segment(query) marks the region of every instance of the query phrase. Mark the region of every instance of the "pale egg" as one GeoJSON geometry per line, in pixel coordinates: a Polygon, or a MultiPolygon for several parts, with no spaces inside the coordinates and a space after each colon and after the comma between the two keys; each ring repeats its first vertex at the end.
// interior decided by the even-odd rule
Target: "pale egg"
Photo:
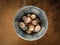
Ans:
{"type": "Polygon", "coordinates": [[[30,17],[26,17],[26,19],[24,19],[25,24],[26,23],[30,23],[31,22],[31,18],[30,17]]]}
{"type": "Polygon", "coordinates": [[[27,34],[31,34],[32,32],[28,30],[26,32],[27,34]]]}
{"type": "Polygon", "coordinates": [[[25,23],[24,22],[20,22],[19,25],[22,29],[23,28],[25,27],[25,23]]]}
{"type": "Polygon", "coordinates": [[[26,18],[26,16],[23,16],[22,18],[23,22],[26,18]]]}
{"type": "Polygon", "coordinates": [[[26,31],[28,27],[26,26],[23,28],[21,29],[24,31],[26,31]]]}
{"type": "Polygon", "coordinates": [[[33,13],[31,16],[32,19],[35,19],[36,17],[35,13],[34,15],[33,13]]]}
{"type": "Polygon", "coordinates": [[[34,25],[30,25],[29,27],[29,31],[33,31],[34,29],[34,25]]]}
{"type": "Polygon", "coordinates": [[[37,24],[38,23],[41,21],[39,19],[35,19],[37,20],[37,24]]]}
{"type": "Polygon", "coordinates": [[[30,15],[32,14],[27,14],[28,17],[32,16],[30,15]]]}
{"type": "Polygon", "coordinates": [[[33,25],[37,25],[38,24],[37,20],[33,20],[32,23],[33,25]]]}
{"type": "Polygon", "coordinates": [[[37,32],[41,30],[41,26],[39,25],[38,24],[35,28],[35,32],[37,32]]]}

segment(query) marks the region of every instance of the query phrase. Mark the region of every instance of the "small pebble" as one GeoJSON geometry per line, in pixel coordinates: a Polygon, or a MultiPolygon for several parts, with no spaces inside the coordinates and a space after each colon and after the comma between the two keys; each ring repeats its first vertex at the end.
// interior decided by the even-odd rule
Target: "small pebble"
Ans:
{"type": "Polygon", "coordinates": [[[39,26],[38,24],[35,28],[35,32],[37,32],[41,30],[40,24],[39,26]]]}

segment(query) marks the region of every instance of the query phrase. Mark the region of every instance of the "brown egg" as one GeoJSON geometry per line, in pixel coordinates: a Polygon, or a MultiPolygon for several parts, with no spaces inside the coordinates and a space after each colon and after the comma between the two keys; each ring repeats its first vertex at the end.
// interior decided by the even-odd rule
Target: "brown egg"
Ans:
{"type": "Polygon", "coordinates": [[[31,16],[32,19],[35,19],[36,17],[35,13],[34,15],[33,13],[31,16]]]}
{"type": "Polygon", "coordinates": [[[37,25],[38,24],[37,20],[33,20],[32,23],[33,25],[37,25]]]}
{"type": "Polygon", "coordinates": [[[34,29],[34,25],[30,25],[29,27],[29,31],[33,31],[34,29]]]}
{"type": "Polygon", "coordinates": [[[19,25],[22,29],[23,28],[25,27],[25,23],[24,22],[20,22],[19,25]]]}
{"type": "Polygon", "coordinates": [[[26,23],[30,23],[31,22],[31,18],[30,17],[26,17],[26,19],[24,19],[25,24],[26,23]]]}
{"type": "Polygon", "coordinates": [[[35,32],[37,32],[41,30],[40,24],[39,26],[38,24],[35,28],[35,32]]]}
{"type": "Polygon", "coordinates": [[[28,30],[27,31],[26,33],[28,34],[31,34],[32,32],[28,30]]]}

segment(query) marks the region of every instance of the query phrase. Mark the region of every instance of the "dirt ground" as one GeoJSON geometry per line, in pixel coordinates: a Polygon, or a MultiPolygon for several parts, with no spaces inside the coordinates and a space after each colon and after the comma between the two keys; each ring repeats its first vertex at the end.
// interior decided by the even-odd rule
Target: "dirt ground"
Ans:
{"type": "Polygon", "coordinates": [[[16,34],[14,30],[13,21],[14,21],[14,17],[17,11],[22,7],[23,7],[23,3],[24,5],[23,0],[0,0],[0,45],[60,45],[60,0],[26,0],[27,4],[29,5],[33,5],[38,7],[44,10],[46,13],[48,20],[48,24],[49,22],[48,26],[48,30],[46,34],[40,39],[36,41],[31,42],[23,40],[24,39],[19,38],[16,34]]]}

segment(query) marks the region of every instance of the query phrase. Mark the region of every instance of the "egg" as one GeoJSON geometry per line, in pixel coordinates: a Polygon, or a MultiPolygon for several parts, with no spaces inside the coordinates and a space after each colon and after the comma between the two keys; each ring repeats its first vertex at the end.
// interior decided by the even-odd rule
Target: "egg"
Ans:
{"type": "Polygon", "coordinates": [[[36,17],[35,13],[34,15],[33,13],[31,16],[32,19],[35,19],[36,17]]]}
{"type": "Polygon", "coordinates": [[[28,27],[26,26],[23,28],[21,29],[24,31],[26,31],[28,27]]]}
{"type": "Polygon", "coordinates": [[[33,25],[37,25],[38,24],[37,20],[33,20],[32,23],[33,25]]]}
{"type": "Polygon", "coordinates": [[[28,17],[32,16],[30,15],[32,14],[27,14],[28,17]]]}
{"type": "Polygon", "coordinates": [[[24,22],[20,22],[19,25],[22,29],[23,28],[25,27],[25,23],[24,22]]]}
{"type": "Polygon", "coordinates": [[[26,18],[26,16],[23,16],[22,18],[23,22],[26,18]]]}
{"type": "Polygon", "coordinates": [[[30,17],[26,17],[26,19],[24,19],[24,22],[27,23],[31,22],[31,18],[30,17]]]}
{"type": "Polygon", "coordinates": [[[33,31],[34,29],[34,25],[30,25],[29,27],[29,31],[33,31]]]}
{"type": "Polygon", "coordinates": [[[37,20],[37,24],[38,23],[41,21],[39,19],[35,19],[37,20]]]}
{"type": "Polygon", "coordinates": [[[41,30],[41,26],[39,25],[38,24],[35,28],[35,32],[37,32],[41,30]]]}
{"type": "Polygon", "coordinates": [[[31,34],[32,32],[28,30],[26,32],[27,34],[31,34]]]}

